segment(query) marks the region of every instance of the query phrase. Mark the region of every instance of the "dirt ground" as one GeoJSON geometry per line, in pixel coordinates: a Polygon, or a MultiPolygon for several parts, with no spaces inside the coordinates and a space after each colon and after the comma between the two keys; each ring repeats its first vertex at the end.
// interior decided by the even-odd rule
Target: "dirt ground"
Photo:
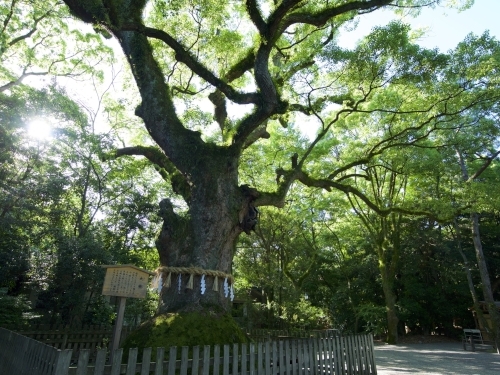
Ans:
{"type": "Polygon", "coordinates": [[[445,343],[460,342],[455,339],[450,338],[443,335],[410,335],[406,336],[399,337],[399,344],[422,344],[441,343],[445,343]]]}
{"type": "Polygon", "coordinates": [[[500,375],[500,355],[494,353],[491,346],[474,352],[463,350],[462,343],[455,340],[450,340],[443,336],[439,337],[425,336],[412,336],[411,340],[415,343],[401,343],[397,345],[389,345],[381,343],[375,345],[375,359],[378,375],[399,375],[403,374],[422,375],[500,375]]]}

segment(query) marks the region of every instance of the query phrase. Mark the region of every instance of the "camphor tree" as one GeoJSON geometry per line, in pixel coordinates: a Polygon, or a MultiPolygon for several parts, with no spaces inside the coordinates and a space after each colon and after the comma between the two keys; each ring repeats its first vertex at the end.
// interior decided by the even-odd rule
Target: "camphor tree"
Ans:
{"type": "MultiPolygon", "coordinates": [[[[286,193],[295,181],[327,190],[337,189],[364,197],[349,184],[354,169],[392,146],[412,145],[440,127],[443,121],[480,100],[492,99],[467,94],[469,88],[456,86],[445,92],[436,87],[440,77],[433,72],[447,62],[438,53],[420,49],[409,42],[407,27],[396,24],[376,32],[368,42],[353,51],[341,51],[335,44],[338,29],[359,15],[386,7],[417,7],[440,2],[424,0],[374,0],[362,1],[342,0],[314,2],[292,0],[276,1],[177,1],[65,0],[72,14],[107,35],[111,34],[120,44],[130,67],[142,100],[135,112],[142,120],[155,145],[125,147],[108,156],[141,155],[150,160],[187,205],[186,213],[174,208],[176,201],[165,199],[159,204],[163,224],[157,243],[161,265],[167,267],[194,267],[230,274],[236,240],[242,232],[250,233],[258,218],[255,207],[267,205],[284,206],[286,193]],[[240,160],[246,149],[272,136],[266,127],[275,122],[292,127],[301,121],[318,124],[319,130],[315,140],[290,156],[290,165],[277,168],[275,189],[264,191],[258,185],[248,186],[239,181],[240,160]],[[308,170],[307,163],[312,157],[320,160],[343,146],[329,132],[337,126],[340,132],[355,134],[355,123],[370,119],[379,138],[365,145],[363,136],[359,137],[354,153],[327,167],[308,170]],[[213,105],[213,115],[204,111],[200,103],[207,98],[213,105]]],[[[162,288],[158,324],[167,313],[178,313],[175,318],[163,319],[170,324],[190,322],[184,334],[161,335],[170,344],[184,345],[240,340],[230,321],[224,318],[229,302],[221,292],[213,290],[214,277],[207,277],[207,290],[201,294],[199,276],[195,276],[193,289],[177,288],[173,276],[171,287],[162,288]]],[[[371,205],[376,210],[387,213],[392,209],[371,205]]]]}

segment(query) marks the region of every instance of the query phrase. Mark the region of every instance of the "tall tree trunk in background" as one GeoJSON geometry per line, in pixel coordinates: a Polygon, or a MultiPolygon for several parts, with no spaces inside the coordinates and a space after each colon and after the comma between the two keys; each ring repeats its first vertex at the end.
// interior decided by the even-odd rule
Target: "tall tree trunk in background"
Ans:
{"type": "Polygon", "coordinates": [[[378,262],[380,271],[385,302],[387,321],[387,335],[386,342],[390,344],[398,344],[398,326],[399,320],[396,308],[397,297],[394,288],[395,273],[398,268],[400,255],[400,237],[399,233],[400,229],[401,215],[397,214],[392,214],[387,217],[380,217],[381,224],[379,241],[377,243],[378,262]]]}
{"type": "Polygon", "coordinates": [[[472,277],[469,262],[462,248],[462,244],[459,226],[456,217],[454,220],[454,228],[456,235],[457,243],[457,247],[460,254],[464,262],[464,268],[466,275],[469,289],[473,302],[474,309],[476,313],[477,318],[484,327],[488,325],[480,306],[480,302],[478,298],[472,277]]]}
{"type": "Polygon", "coordinates": [[[398,327],[399,319],[397,315],[396,306],[396,295],[394,291],[394,276],[391,272],[389,267],[384,263],[379,261],[379,269],[381,274],[382,284],[383,289],[386,308],[387,324],[387,335],[386,342],[389,344],[398,344],[398,327]]]}
{"type": "MultiPolygon", "coordinates": [[[[480,273],[483,295],[485,301],[487,305],[490,318],[491,326],[490,333],[495,344],[497,352],[500,354],[499,339],[500,341],[500,314],[494,300],[488,269],[484,255],[480,236],[479,221],[479,214],[473,211],[470,215],[470,221],[472,236],[478,268],[480,273]]],[[[461,152],[457,149],[457,154],[462,174],[462,178],[465,183],[470,183],[480,175],[497,155],[486,160],[482,167],[471,177],[469,177],[465,161],[461,152]]],[[[486,324],[485,329],[490,329],[486,324]]]]}
{"type": "MultiPolygon", "coordinates": [[[[490,333],[495,343],[497,353],[500,353],[499,343],[500,335],[500,314],[494,300],[489,274],[483,251],[480,235],[479,226],[479,215],[476,213],[471,213],[470,216],[472,235],[476,256],[478,266],[481,278],[482,289],[485,301],[487,305],[491,323],[491,330],[490,333]]],[[[486,329],[490,328],[485,324],[486,329]]]]}
{"type": "MultiPolygon", "coordinates": [[[[401,247],[401,226],[403,217],[402,213],[391,213],[387,215],[381,215],[367,211],[357,201],[350,199],[351,206],[355,211],[368,232],[371,243],[377,255],[385,302],[387,322],[387,335],[386,342],[390,344],[398,344],[398,327],[399,319],[397,315],[397,297],[394,287],[395,276],[399,266],[401,247]]],[[[370,177],[370,189],[374,195],[374,200],[381,206],[394,206],[398,203],[404,201],[407,181],[407,176],[397,173],[397,164],[389,168],[372,167],[367,171],[370,177]]]]}

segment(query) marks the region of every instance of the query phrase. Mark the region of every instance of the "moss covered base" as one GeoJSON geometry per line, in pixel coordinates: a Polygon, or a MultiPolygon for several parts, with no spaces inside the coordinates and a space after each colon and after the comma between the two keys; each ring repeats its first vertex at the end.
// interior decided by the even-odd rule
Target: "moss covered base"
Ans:
{"type": "Polygon", "coordinates": [[[167,348],[173,346],[185,346],[208,345],[238,343],[248,342],[248,338],[231,316],[227,314],[221,315],[203,311],[199,312],[180,313],[160,315],[155,317],[151,320],[142,324],[139,328],[128,335],[123,344],[124,352],[127,353],[129,348],[163,347],[167,348]]]}

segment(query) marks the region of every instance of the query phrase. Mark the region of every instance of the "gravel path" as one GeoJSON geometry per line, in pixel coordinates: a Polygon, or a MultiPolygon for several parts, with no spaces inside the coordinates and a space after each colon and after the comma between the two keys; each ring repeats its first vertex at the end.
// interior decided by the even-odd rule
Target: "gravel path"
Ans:
{"type": "Polygon", "coordinates": [[[378,375],[399,375],[403,374],[440,375],[448,375],[452,374],[465,375],[475,374],[480,375],[500,375],[500,355],[486,350],[479,350],[475,352],[468,351],[464,351],[460,342],[452,343],[419,344],[393,345],[375,345],[375,357],[378,375]]]}

